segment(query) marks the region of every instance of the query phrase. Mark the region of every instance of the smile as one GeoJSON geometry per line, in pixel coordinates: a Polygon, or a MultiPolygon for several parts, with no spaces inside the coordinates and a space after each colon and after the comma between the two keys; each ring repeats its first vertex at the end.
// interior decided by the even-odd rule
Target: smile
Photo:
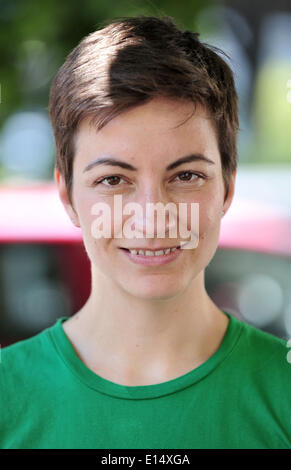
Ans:
{"type": "Polygon", "coordinates": [[[132,254],[134,255],[151,256],[157,256],[166,255],[177,250],[178,249],[180,249],[180,245],[175,247],[163,249],[160,249],[152,251],[153,250],[137,249],[131,249],[121,248],[128,251],[132,254]]]}
{"type": "MultiPolygon", "coordinates": [[[[159,248],[155,250],[142,249],[137,247],[128,249],[130,248],[119,247],[129,258],[132,262],[148,266],[152,265],[156,265],[154,266],[166,264],[172,261],[178,257],[185,250],[181,250],[181,246],[179,244],[178,246],[165,248],[159,248]]],[[[182,245],[184,245],[189,242],[184,242],[182,245]]]]}

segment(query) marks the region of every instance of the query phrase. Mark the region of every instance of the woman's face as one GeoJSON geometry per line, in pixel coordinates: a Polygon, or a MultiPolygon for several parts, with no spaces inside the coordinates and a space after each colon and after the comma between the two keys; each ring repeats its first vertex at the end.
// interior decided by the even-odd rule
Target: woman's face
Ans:
{"type": "MultiPolygon", "coordinates": [[[[193,103],[160,98],[156,98],[146,104],[127,111],[116,117],[98,132],[89,124],[89,119],[82,121],[76,136],[76,152],[74,158],[72,196],[77,222],[81,227],[85,246],[92,265],[92,269],[101,274],[124,291],[139,298],[156,299],[170,298],[182,292],[207,266],[215,253],[218,243],[222,210],[227,211],[233,196],[235,172],[232,176],[228,198],[224,203],[225,192],[220,157],[215,130],[203,107],[198,105],[193,116],[183,124],[175,128],[192,113],[193,103]],[[141,249],[155,251],[159,248],[177,247],[186,240],[179,235],[179,228],[175,238],[170,238],[168,222],[165,227],[165,237],[157,238],[157,224],[153,228],[153,238],[146,238],[146,213],[149,203],[173,203],[178,208],[179,203],[187,203],[187,229],[191,228],[190,212],[191,203],[198,203],[199,213],[199,227],[195,226],[195,232],[200,231],[197,247],[190,249],[179,249],[175,253],[150,257],[130,253],[129,249],[141,249]],[[102,213],[92,213],[92,207],[97,203],[105,203],[111,212],[111,236],[97,238],[92,231],[93,223],[102,213]],[[114,202],[117,196],[122,196],[122,208],[129,203],[137,203],[144,216],[140,216],[141,212],[114,213],[114,202]],[[211,161],[195,160],[177,164],[173,169],[169,166],[183,157],[198,154],[211,161]],[[117,232],[121,238],[114,237],[114,217],[119,218],[123,232],[117,232]],[[131,219],[132,239],[128,235],[128,220],[131,219]],[[107,158],[107,162],[90,165],[96,160],[107,158]],[[110,158],[116,160],[117,164],[109,163],[110,158]]],[[[61,198],[70,216],[72,212],[66,198],[64,182],[60,176],[59,184],[61,198]]],[[[179,224],[179,210],[176,223],[179,224]]]]}

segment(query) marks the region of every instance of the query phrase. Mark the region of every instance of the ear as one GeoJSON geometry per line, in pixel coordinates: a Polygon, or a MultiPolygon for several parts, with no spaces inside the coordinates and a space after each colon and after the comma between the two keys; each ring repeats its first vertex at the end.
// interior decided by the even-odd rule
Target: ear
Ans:
{"type": "Polygon", "coordinates": [[[73,207],[72,206],[68,196],[65,181],[62,175],[59,170],[55,167],[54,170],[54,177],[58,190],[59,196],[64,207],[72,222],[76,227],[80,227],[80,225],[78,217],[73,207]]]}
{"type": "Polygon", "coordinates": [[[229,188],[228,192],[227,197],[224,202],[223,207],[224,215],[225,215],[231,204],[234,196],[235,187],[235,183],[237,171],[236,170],[232,173],[229,184],[229,188]]]}

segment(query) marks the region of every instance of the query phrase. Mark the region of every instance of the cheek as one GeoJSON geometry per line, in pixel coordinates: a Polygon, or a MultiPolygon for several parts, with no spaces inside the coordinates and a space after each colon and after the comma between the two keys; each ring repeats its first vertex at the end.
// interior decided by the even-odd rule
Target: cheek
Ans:
{"type": "Polygon", "coordinates": [[[213,231],[216,231],[217,223],[217,218],[216,214],[214,214],[212,210],[204,209],[202,213],[200,215],[200,231],[199,229],[200,238],[203,239],[207,236],[210,236],[213,231]]]}
{"type": "Polygon", "coordinates": [[[220,199],[217,194],[217,192],[209,194],[204,198],[200,200],[199,207],[199,237],[201,240],[208,239],[217,239],[219,235],[220,224],[221,218],[221,209],[222,205],[220,199]]]}
{"type": "MultiPolygon", "coordinates": [[[[99,208],[95,205],[99,203],[104,204],[104,201],[99,198],[97,198],[95,194],[90,193],[85,190],[79,190],[76,187],[75,194],[76,208],[78,215],[83,237],[84,242],[86,246],[94,246],[94,251],[105,244],[109,239],[105,237],[94,237],[92,233],[92,229],[94,222],[104,220],[106,219],[106,214],[109,208],[109,214],[111,211],[111,206],[107,200],[106,205],[107,209],[102,213],[99,208]]],[[[100,231],[103,229],[101,225],[100,231]]]]}
{"type": "Polygon", "coordinates": [[[94,203],[90,198],[82,197],[81,196],[77,199],[78,201],[78,207],[77,207],[80,224],[82,229],[83,233],[85,232],[86,234],[90,233],[91,224],[96,216],[91,212],[93,207],[94,203]]]}

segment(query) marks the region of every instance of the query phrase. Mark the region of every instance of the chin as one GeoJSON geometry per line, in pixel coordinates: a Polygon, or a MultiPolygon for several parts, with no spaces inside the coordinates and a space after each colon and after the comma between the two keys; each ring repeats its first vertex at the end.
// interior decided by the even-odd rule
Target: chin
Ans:
{"type": "Polygon", "coordinates": [[[141,299],[148,300],[167,300],[175,297],[184,290],[182,285],[180,285],[177,279],[169,281],[160,279],[159,280],[157,275],[156,279],[147,280],[133,281],[131,285],[131,283],[127,283],[127,285],[123,287],[127,292],[134,297],[141,299]]]}

